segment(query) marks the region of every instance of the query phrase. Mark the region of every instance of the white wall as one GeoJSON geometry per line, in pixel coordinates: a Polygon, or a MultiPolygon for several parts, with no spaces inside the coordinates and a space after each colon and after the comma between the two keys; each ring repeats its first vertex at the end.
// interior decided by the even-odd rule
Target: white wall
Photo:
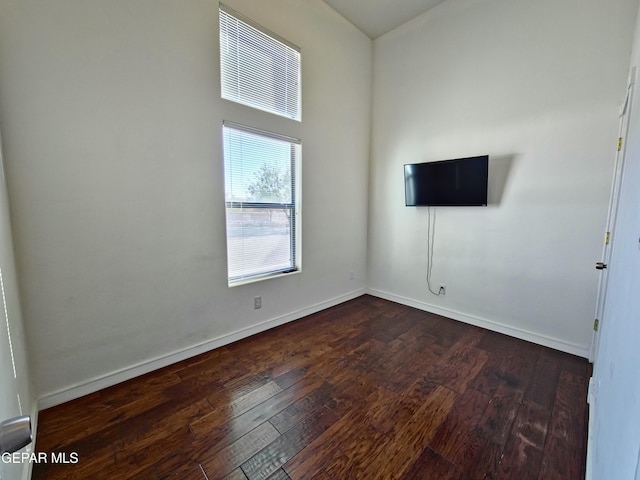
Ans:
{"type": "Polygon", "coordinates": [[[600,254],[614,155],[618,105],[623,99],[637,0],[554,0],[465,0],[446,2],[374,42],[374,78],[369,243],[369,286],[372,293],[587,357],[590,342],[597,280],[594,264],[600,254]],[[404,207],[403,164],[485,154],[490,154],[489,207],[438,208],[432,281],[448,285],[445,298],[427,293],[426,280],[427,209],[404,207]]]}
{"type": "MultiPolygon", "coordinates": [[[[611,258],[609,264],[609,279],[605,309],[601,325],[599,354],[594,369],[595,397],[591,405],[592,425],[589,447],[592,469],[590,479],[598,480],[638,478],[640,438],[640,375],[638,368],[640,364],[640,350],[638,343],[640,336],[640,234],[640,130],[640,99],[637,81],[631,109],[619,208],[613,236],[611,258]]],[[[640,16],[636,24],[635,40],[631,66],[640,67],[640,16]]]]}
{"type": "Polygon", "coordinates": [[[37,392],[47,406],[180,358],[180,354],[152,362],[156,359],[205,343],[192,354],[363,293],[366,279],[367,192],[372,48],[370,40],[319,0],[258,2],[250,0],[228,0],[227,4],[302,48],[303,68],[303,123],[282,119],[219,99],[217,3],[207,0],[57,0],[51,3],[32,0],[0,0],[0,114],[5,136],[5,154],[15,228],[25,320],[32,351],[37,392]],[[302,138],[303,214],[303,273],[231,289],[227,287],[221,133],[223,119],[302,138]],[[253,310],[253,296],[262,295],[262,310],[253,310]]]}

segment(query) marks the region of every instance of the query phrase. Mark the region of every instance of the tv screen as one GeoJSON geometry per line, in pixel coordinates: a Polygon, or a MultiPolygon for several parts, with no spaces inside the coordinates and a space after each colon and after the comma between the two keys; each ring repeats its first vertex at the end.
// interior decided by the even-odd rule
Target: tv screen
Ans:
{"type": "Polygon", "coordinates": [[[488,155],[473,157],[415,164],[408,164],[404,166],[405,189],[405,202],[407,206],[487,206],[488,164],[488,155]]]}

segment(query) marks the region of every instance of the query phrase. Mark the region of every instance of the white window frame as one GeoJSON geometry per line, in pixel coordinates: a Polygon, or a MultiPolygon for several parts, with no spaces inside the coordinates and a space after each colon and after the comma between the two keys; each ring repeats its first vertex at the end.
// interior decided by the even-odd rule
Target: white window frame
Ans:
{"type": "MultiPolygon", "coordinates": [[[[290,144],[292,149],[291,167],[291,195],[290,202],[276,202],[245,200],[234,199],[230,196],[227,188],[228,182],[232,181],[227,170],[228,160],[226,146],[226,141],[223,142],[225,171],[225,201],[226,223],[227,255],[228,262],[227,277],[229,287],[236,286],[288,275],[300,272],[302,267],[301,256],[301,195],[300,191],[301,169],[301,140],[231,122],[225,121],[223,125],[223,139],[225,139],[225,129],[230,129],[235,131],[290,144]],[[289,241],[290,266],[275,268],[268,271],[257,271],[233,275],[232,268],[230,239],[236,238],[231,232],[230,214],[242,214],[244,208],[254,210],[258,209],[273,210],[290,210],[289,241]]],[[[242,234],[243,242],[245,238],[242,234]]]]}
{"type": "Polygon", "coordinates": [[[220,2],[219,7],[220,62],[221,98],[301,122],[301,105],[302,101],[301,82],[301,49],[295,45],[220,2]],[[266,72],[261,77],[256,76],[255,72],[266,72]]]}
{"type": "MultiPolygon", "coordinates": [[[[227,257],[227,279],[230,287],[301,272],[301,140],[224,120],[222,132],[224,148],[224,162],[227,257]],[[258,172],[255,152],[250,135],[256,135],[260,137],[290,144],[291,165],[291,197],[284,201],[283,197],[270,202],[269,198],[256,197],[235,183],[231,176],[238,178],[238,173],[233,171],[228,162],[245,165],[253,172],[258,172]],[[271,212],[287,216],[289,243],[289,264],[282,260],[287,258],[282,241],[272,238],[275,253],[261,266],[270,266],[269,270],[260,270],[261,260],[251,254],[259,252],[262,245],[250,241],[261,233],[266,237],[282,235],[282,225],[272,219],[271,212]],[[238,158],[244,154],[232,150],[228,144],[232,137],[227,138],[227,128],[248,134],[246,164],[238,158]],[[265,222],[260,218],[262,209],[270,209],[269,219],[265,222]],[[265,228],[259,233],[255,228],[265,228]],[[243,213],[243,208],[252,209],[243,213]]],[[[301,83],[301,49],[283,38],[220,2],[219,6],[220,66],[221,98],[293,120],[301,121],[302,100],[301,83]]],[[[243,173],[243,182],[248,182],[243,173]]],[[[269,152],[265,151],[265,157],[269,157],[269,152]]]]}

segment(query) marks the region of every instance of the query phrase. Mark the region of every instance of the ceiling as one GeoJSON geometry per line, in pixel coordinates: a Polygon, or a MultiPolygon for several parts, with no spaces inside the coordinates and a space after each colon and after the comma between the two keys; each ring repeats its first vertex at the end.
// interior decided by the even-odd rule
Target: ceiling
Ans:
{"type": "Polygon", "coordinates": [[[443,2],[445,0],[323,0],[372,39],[376,38],[443,2]]]}

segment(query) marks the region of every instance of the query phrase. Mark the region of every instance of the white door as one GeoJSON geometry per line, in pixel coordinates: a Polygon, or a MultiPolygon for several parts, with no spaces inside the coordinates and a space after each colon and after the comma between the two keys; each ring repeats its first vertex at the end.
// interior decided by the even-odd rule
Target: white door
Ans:
{"type": "MultiPolygon", "coordinates": [[[[23,399],[19,399],[18,393],[17,376],[14,372],[14,361],[12,353],[12,345],[9,326],[6,316],[6,310],[4,307],[4,298],[0,298],[0,345],[0,421],[24,414],[21,404],[23,399]]],[[[11,480],[20,478],[21,466],[0,461],[0,479],[11,480]]],[[[0,269],[0,286],[3,282],[3,271],[0,269]]]]}
{"type": "MultiPolygon", "coordinates": [[[[30,387],[26,365],[26,356],[23,335],[19,300],[9,216],[8,200],[2,160],[2,146],[0,142],[0,422],[13,417],[30,414],[31,404],[30,387]]],[[[24,477],[25,473],[28,469],[28,465],[16,464],[0,460],[0,480],[18,480],[24,477]]]]}
{"type": "Polygon", "coordinates": [[[596,423],[594,418],[595,414],[599,383],[598,378],[598,356],[601,330],[606,328],[604,314],[607,295],[608,277],[608,265],[611,255],[611,241],[615,234],[613,230],[616,222],[621,184],[623,175],[627,133],[637,72],[637,68],[633,66],[629,79],[626,98],[620,109],[619,133],[618,148],[616,153],[613,179],[606,226],[605,239],[601,260],[596,266],[601,272],[598,285],[594,329],[589,359],[593,364],[594,376],[590,379],[588,399],[589,409],[587,458],[586,475],[587,480],[591,480],[593,457],[594,432],[596,423]]]}
{"type": "Polygon", "coordinates": [[[598,285],[594,326],[589,361],[595,365],[597,360],[599,341],[599,332],[602,327],[608,280],[608,265],[611,254],[610,246],[617,214],[621,181],[624,168],[624,158],[626,147],[626,139],[628,128],[628,122],[635,84],[636,76],[636,68],[634,67],[630,74],[626,97],[620,109],[618,148],[615,156],[614,173],[611,191],[601,260],[596,263],[595,268],[601,272],[598,285]]]}

